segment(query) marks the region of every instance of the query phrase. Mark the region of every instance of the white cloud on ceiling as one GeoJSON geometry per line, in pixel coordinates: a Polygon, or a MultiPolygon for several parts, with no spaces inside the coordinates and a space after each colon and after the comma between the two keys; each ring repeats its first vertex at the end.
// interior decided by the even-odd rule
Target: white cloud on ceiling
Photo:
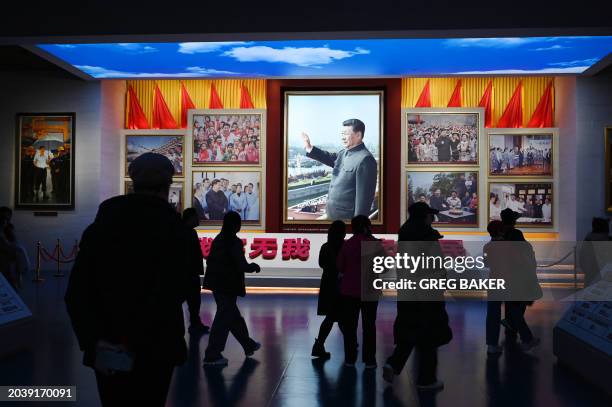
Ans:
{"type": "Polygon", "coordinates": [[[241,62],[260,62],[258,61],[278,63],[278,62],[291,64],[303,67],[314,67],[314,68],[357,55],[369,54],[371,51],[361,48],[356,48],[353,50],[342,50],[325,47],[294,47],[274,48],[267,46],[254,46],[252,47],[237,47],[223,53],[222,55],[231,57],[241,62]]]}
{"type": "Polygon", "coordinates": [[[572,47],[568,47],[556,44],[548,47],[543,47],[532,49],[530,50],[533,51],[545,51],[552,50],[567,49],[572,47]]]}
{"type": "Polygon", "coordinates": [[[75,67],[96,78],[106,79],[111,78],[141,78],[182,77],[219,76],[228,75],[226,76],[239,75],[239,73],[235,72],[212,69],[197,66],[187,67],[185,72],[167,73],[141,73],[113,70],[98,66],[82,65],[75,65],[75,67]]]}
{"type": "Polygon", "coordinates": [[[234,41],[236,42],[190,42],[178,43],[179,47],[178,52],[184,54],[207,53],[216,51],[224,47],[231,46],[249,44],[246,42],[234,41]]]}
{"type": "Polygon", "coordinates": [[[568,67],[572,67],[577,66],[586,65],[590,66],[596,63],[599,59],[597,58],[590,58],[588,59],[578,60],[559,62],[551,63],[547,64],[553,66],[568,67]]]}
{"type": "Polygon", "coordinates": [[[578,66],[558,68],[525,69],[511,69],[489,70],[466,71],[447,73],[454,75],[513,75],[536,74],[580,74],[590,67],[590,65],[585,66],[578,66]]]}

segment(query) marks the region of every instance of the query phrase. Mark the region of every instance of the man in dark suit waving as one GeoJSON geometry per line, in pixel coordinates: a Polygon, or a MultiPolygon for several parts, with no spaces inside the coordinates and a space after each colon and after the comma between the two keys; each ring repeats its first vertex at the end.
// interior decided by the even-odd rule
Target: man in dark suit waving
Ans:
{"type": "Polygon", "coordinates": [[[333,168],[326,208],[328,220],[347,220],[359,215],[370,216],[375,193],[377,178],[377,164],[374,158],[363,142],[365,127],[364,123],[358,119],[344,120],[341,138],[344,148],[337,153],[328,152],[311,145],[309,136],[305,133],[302,134],[307,157],[318,161],[333,168]]]}

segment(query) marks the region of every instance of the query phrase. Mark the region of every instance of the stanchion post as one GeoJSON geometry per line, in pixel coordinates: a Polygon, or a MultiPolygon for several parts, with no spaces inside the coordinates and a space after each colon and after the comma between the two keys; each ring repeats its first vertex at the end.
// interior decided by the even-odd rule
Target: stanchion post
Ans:
{"type": "Polygon", "coordinates": [[[35,282],[42,282],[45,280],[40,277],[41,259],[41,244],[39,240],[36,245],[36,264],[35,273],[34,277],[32,281],[35,282]]]}
{"type": "Polygon", "coordinates": [[[57,257],[56,258],[57,272],[53,275],[56,277],[63,277],[64,275],[61,270],[60,245],[60,240],[58,237],[56,244],[56,248],[55,252],[57,257]]]}

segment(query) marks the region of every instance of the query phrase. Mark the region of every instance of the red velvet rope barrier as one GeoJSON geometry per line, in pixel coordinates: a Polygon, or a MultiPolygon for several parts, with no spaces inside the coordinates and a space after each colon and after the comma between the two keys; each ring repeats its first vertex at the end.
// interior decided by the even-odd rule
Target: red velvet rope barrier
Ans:
{"type": "Polygon", "coordinates": [[[76,243],[71,253],[67,257],[63,252],[61,246],[56,246],[52,254],[48,251],[41,245],[40,248],[41,257],[43,261],[51,262],[58,262],[62,264],[70,263],[75,261],[77,249],[76,243]],[[58,259],[58,257],[63,257],[65,260],[58,259]]]}

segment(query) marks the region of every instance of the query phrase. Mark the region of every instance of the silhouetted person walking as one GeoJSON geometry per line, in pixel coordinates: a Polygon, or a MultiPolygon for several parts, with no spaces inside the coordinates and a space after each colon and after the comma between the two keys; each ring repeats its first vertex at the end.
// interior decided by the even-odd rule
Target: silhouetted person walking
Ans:
{"type": "Polygon", "coordinates": [[[379,240],[372,236],[370,228],[371,224],[369,219],[363,215],[358,215],[351,220],[353,236],[344,243],[337,260],[337,266],[341,276],[340,284],[341,308],[340,327],[344,337],[345,366],[354,367],[358,352],[357,331],[360,312],[362,320],[363,340],[362,360],[367,370],[377,368],[376,357],[376,326],[375,326],[378,301],[362,301],[362,269],[361,265],[362,259],[362,242],[378,242],[379,240]]]}
{"type": "Polygon", "coordinates": [[[245,273],[260,272],[260,267],[255,263],[248,263],[245,258],[242,241],[237,235],[241,228],[241,219],[238,213],[231,211],[225,214],[221,231],[215,238],[211,246],[210,253],[207,259],[207,267],[204,280],[204,287],[212,291],[217,307],[210,334],[208,346],[205,353],[204,365],[227,366],[228,360],[222,356],[230,331],[242,346],[246,356],[252,356],[262,345],[250,338],[246,323],[241,315],[237,305],[237,296],[244,297],[246,293],[245,288],[245,273]]]}
{"type": "Polygon", "coordinates": [[[210,328],[202,323],[200,318],[201,296],[201,289],[200,276],[204,274],[203,261],[203,256],[197,233],[195,229],[199,224],[198,214],[194,208],[186,208],[182,214],[182,220],[186,227],[191,231],[190,238],[190,252],[193,256],[193,262],[194,266],[192,276],[192,289],[190,294],[187,299],[188,308],[190,319],[189,333],[193,335],[209,333],[210,328]]]}
{"type": "Polygon", "coordinates": [[[325,317],[320,326],[319,333],[312,350],[312,356],[317,357],[326,358],[330,358],[330,353],[326,351],[324,345],[325,341],[332,329],[334,322],[338,322],[340,305],[339,274],[337,266],[337,260],[346,235],[346,226],[344,222],[337,220],[332,223],[328,231],[328,235],[327,242],[323,244],[320,250],[318,262],[323,271],[320,287],[318,302],[317,315],[324,315],[325,317]]]}
{"type": "Polygon", "coordinates": [[[594,243],[597,242],[610,242],[610,237],[609,222],[607,219],[594,217],[592,220],[592,230],[585,237],[580,246],[579,255],[579,264],[580,268],[584,273],[584,286],[588,287],[601,279],[601,268],[611,260],[607,243],[594,243]]]}
{"type": "Polygon", "coordinates": [[[135,193],[111,198],[101,204],[94,222],[83,233],[78,254],[70,278],[65,298],[68,312],[81,349],[84,353],[83,364],[95,369],[100,398],[104,406],[136,405],[149,406],[164,406],[174,367],[185,362],[187,353],[184,338],[184,325],[182,305],[190,290],[192,263],[188,252],[190,235],[175,210],[167,201],[174,171],[172,163],[164,156],[147,152],[134,160],[127,171],[133,181],[135,193]]]}
{"type": "MultiPolygon", "coordinates": [[[[426,391],[441,390],[444,386],[443,382],[437,379],[437,348],[450,342],[452,338],[452,332],[448,323],[448,316],[446,312],[443,291],[426,291],[418,293],[414,298],[411,292],[406,295],[398,291],[397,306],[397,315],[394,325],[394,334],[395,348],[393,354],[388,358],[383,370],[383,378],[388,382],[393,382],[394,376],[401,373],[412,351],[416,347],[418,362],[416,386],[419,390],[426,391]]],[[[409,218],[400,229],[398,239],[398,252],[404,252],[411,256],[443,256],[438,240],[442,238],[438,231],[432,228],[431,224],[438,210],[431,208],[424,202],[417,202],[409,207],[409,218]]],[[[445,269],[419,268],[413,271],[404,271],[418,279],[429,278],[445,278],[445,269]]],[[[403,278],[398,270],[398,279],[403,278]]]]}
{"type": "Polygon", "coordinates": [[[509,249],[505,256],[510,265],[511,269],[509,276],[511,280],[507,282],[508,294],[512,299],[505,302],[505,307],[507,319],[502,321],[507,330],[517,332],[521,340],[520,348],[525,352],[540,344],[540,339],[533,336],[524,316],[527,306],[532,305],[534,301],[542,296],[542,292],[538,282],[536,270],[537,266],[533,249],[524,237],[521,231],[515,228],[516,220],[523,215],[508,208],[500,212],[503,225],[503,240],[510,242],[516,242],[509,249]]]}

